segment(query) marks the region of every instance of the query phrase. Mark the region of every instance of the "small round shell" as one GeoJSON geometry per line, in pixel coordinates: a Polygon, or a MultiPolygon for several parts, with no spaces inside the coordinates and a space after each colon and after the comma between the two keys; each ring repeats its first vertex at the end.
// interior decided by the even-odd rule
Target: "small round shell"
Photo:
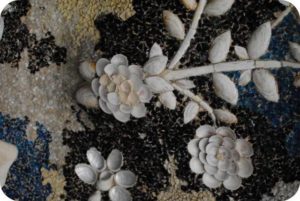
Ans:
{"type": "Polygon", "coordinates": [[[109,61],[107,59],[103,58],[102,58],[98,60],[96,64],[96,72],[99,77],[104,73],[104,69],[107,64],[109,64],[109,61]]]}
{"type": "Polygon", "coordinates": [[[199,159],[195,157],[194,157],[190,160],[189,164],[191,171],[197,174],[201,174],[204,173],[204,169],[203,165],[199,159]]]}
{"type": "Polygon", "coordinates": [[[199,154],[199,158],[200,160],[203,164],[207,164],[206,158],[206,154],[204,152],[200,152],[199,154]]]}
{"type": "Polygon", "coordinates": [[[105,160],[101,154],[96,148],[93,147],[91,148],[87,151],[87,158],[91,166],[99,171],[105,170],[106,166],[105,160]]]}
{"type": "Polygon", "coordinates": [[[227,148],[230,149],[234,148],[235,144],[232,138],[228,137],[224,137],[223,140],[223,141],[222,145],[227,148]]]}
{"type": "Polygon", "coordinates": [[[97,175],[93,168],[90,166],[86,164],[77,164],[75,167],[75,172],[80,179],[81,180],[86,183],[92,185],[96,183],[97,179],[97,175]]]}
{"type": "Polygon", "coordinates": [[[238,170],[237,174],[241,177],[243,178],[247,178],[251,176],[253,173],[254,169],[252,164],[250,160],[246,159],[242,159],[237,162],[238,170]]]}
{"type": "Polygon", "coordinates": [[[237,163],[231,162],[228,167],[227,171],[229,175],[235,175],[236,174],[238,170],[238,166],[235,164],[237,163]]]}
{"type": "Polygon", "coordinates": [[[205,164],[204,167],[205,170],[208,174],[213,175],[219,170],[216,168],[216,167],[208,165],[209,164],[205,164]]]}
{"type": "Polygon", "coordinates": [[[239,139],[236,141],[236,145],[235,148],[239,153],[242,157],[251,157],[253,154],[253,150],[252,146],[249,142],[244,139],[239,139]]]}
{"type": "Polygon", "coordinates": [[[206,147],[208,143],[208,138],[202,138],[199,143],[199,147],[202,152],[205,152],[206,147]]]}
{"type": "Polygon", "coordinates": [[[125,188],[129,188],[134,186],[135,185],[137,181],[137,177],[136,176],[133,172],[125,170],[123,171],[119,171],[115,176],[115,180],[116,184],[117,184],[125,188]]]}
{"type": "Polygon", "coordinates": [[[218,145],[214,143],[209,143],[206,147],[205,152],[206,150],[206,153],[212,152],[214,150],[219,148],[219,145],[218,145]]]}
{"type": "Polygon", "coordinates": [[[233,191],[236,190],[241,187],[242,182],[240,177],[239,177],[235,175],[233,176],[229,176],[223,183],[224,187],[229,190],[233,191]]]}
{"type": "Polygon", "coordinates": [[[132,197],[129,191],[128,191],[124,188],[120,186],[114,186],[109,192],[109,197],[111,201],[132,201],[132,197]]]}
{"type": "Polygon", "coordinates": [[[203,175],[202,180],[205,185],[210,188],[217,188],[221,186],[221,182],[216,179],[212,176],[206,173],[204,174],[203,175]]]}
{"type": "Polygon", "coordinates": [[[111,63],[114,64],[119,65],[123,65],[128,66],[128,60],[126,56],[122,54],[117,54],[113,56],[111,60],[111,63]]]}
{"type": "Polygon", "coordinates": [[[199,146],[198,148],[199,143],[199,139],[195,139],[191,140],[188,144],[188,147],[187,148],[189,153],[193,156],[198,156],[199,154],[199,146]]]}
{"type": "Polygon", "coordinates": [[[216,130],[217,134],[218,134],[224,137],[229,137],[234,140],[236,140],[237,136],[236,138],[236,135],[233,130],[228,127],[220,127],[216,130]]]}
{"type": "Polygon", "coordinates": [[[116,172],[120,170],[123,164],[123,155],[119,150],[115,149],[109,154],[109,155],[107,159],[107,166],[111,171],[116,172]]]}
{"type": "Polygon", "coordinates": [[[230,164],[229,160],[221,160],[218,162],[218,166],[219,170],[226,171],[227,171],[230,164]]]}
{"type": "Polygon", "coordinates": [[[81,75],[85,80],[90,82],[95,76],[96,74],[96,65],[93,63],[85,61],[86,62],[81,63],[79,66],[79,71],[81,75]]]}
{"type": "Polygon", "coordinates": [[[211,166],[217,167],[218,163],[218,159],[214,156],[216,155],[210,155],[210,154],[206,156],[207,163],[211,166]]]}
{"type": "Polygon", "coordinates": [[[101,191],[107,191],[113,187],[114,185],[114,176],[111,172],[107,171],[105,171],[101,173],[99,179],[97,183],[97,189],[101,191]]]}
{"type": "Polygon", "coordinates": [[[196,131],[196,135],[198,138],[202,138],[209,137],[215,134],[215,130],[212,126],[208,125],[202,125],[204,126],[200,126],[196,131]]]}
{"type": "Polygon", "coordinates": [[[219,181],[224,181],[228,176],[228,174],[224,171],[218,170],[218,172],[213,176],[219,181]]]}
{"type": "Polygon", "coordinates": [[[96,97],[91,89],[91,87],[87,85],[84,85],[86,86],[82,86],[78,91],[77,89],[76,95],[76,99],[78,103],[88,108],[98,108],[98,102],[97,97],[96,97]]]}
{"type": "Polygon", "coordinates": [[[101,201],[102,200],[102,196],[100,191],[96,191],[94,194],[89,197],[88,201],[101,201]]]}

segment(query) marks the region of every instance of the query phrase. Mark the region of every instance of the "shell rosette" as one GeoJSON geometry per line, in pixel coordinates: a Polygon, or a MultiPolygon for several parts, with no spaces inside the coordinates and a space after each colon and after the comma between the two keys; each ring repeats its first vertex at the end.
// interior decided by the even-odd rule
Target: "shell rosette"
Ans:
{"type": "Polygon", "coordinates": [[[202,180],[204,184],[210,188],[217,188],[222,185],[227,189],[233,191],[241,187],[242,182],[242,178],[249,178],[253,173],[254,168],[252,164],[251,157],[253,154],[253,149],[251,143],[244,139],[237,139],[234,131],[227,127],[221,127],[217,129],[205,124],[197,129],[195,138],[188,143],[188,152],[193,156],[189,164],[192,171],[197,174],[203,174],[202,180]]]}

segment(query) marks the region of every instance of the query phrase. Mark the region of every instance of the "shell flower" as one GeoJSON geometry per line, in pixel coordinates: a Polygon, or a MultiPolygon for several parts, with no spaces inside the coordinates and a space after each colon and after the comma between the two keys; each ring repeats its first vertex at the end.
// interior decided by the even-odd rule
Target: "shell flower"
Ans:
{"type": "Polygon", "coordinates": [[[121,54],[114,55],[110,61],[106,59],[102,58],[97,61],[96,66],[96,71],[97,77],[92,80],[92,89],[94,93],[99,99],[99,105],[101,109],[105,112],[109,114],[113,114],[116,119],[124,123],[130,120],[131,115],[137,118],[141,118],[146,115],[146,111],[145,103],[148,103],[152,99],[152,94],[148,87],[143,83],[144,75],[143,71],[141,67],[136,65],[129,65],[128,62],[127,57],[121,54]]]}
{"type": "Polygon", "coordinates": [[[195,139],[189,142],[188,147],[188,152],[193,156],[189,164],[192,171],[197,174],[203,174],[202,179],[203,183],[210,188],[217,188],[223,185],[227,189],[233,191],[241,187],[242,182],[242,178],[249,178],[253,173],[253,167],[251,157],[253,154],[253,149],[251,144],[246,139],[237,139],[234,131],[227,127],[222,127],[215,129],[207,124],[197,129],[195,139]]]}
{"type": "Polygon", "coordinates": [[[115,149],[111,152],[106,161],[103,157],[99,151],[95,148],[90,148],[87,152],[87,158],[90,164],[77,164],[75,168],[75,172],[80,179],[84,182],[88,184],[93,185],[98,189],[94,194],[90,196],[89,201],[101,201],[102,197],[102,192],[108,192],[109,197],[111,201],[133,201],[130,192],[126,189],[135,186],[137,179],[136,175],[132,172],[128,170],[121,170],[123,163],[123,155],[119,150],[115,149]]]}

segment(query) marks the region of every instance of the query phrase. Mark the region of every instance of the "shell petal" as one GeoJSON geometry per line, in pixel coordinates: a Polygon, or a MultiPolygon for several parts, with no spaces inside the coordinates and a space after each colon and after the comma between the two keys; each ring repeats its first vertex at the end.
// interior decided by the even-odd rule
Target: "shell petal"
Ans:
{"type": "Polygon", "coordinates": [[[77,164],[75,167],[75,172],[79,178],[79,179],[88,184],[90,184],[92,185],[96,183],[97,179],[97,177],[96,173],[92,167],[86,164],[77,164]]]}
{"type": "Polygon", "coordinates": [[[214,136],[209,137],[209,143],[214,143],[220,145],[222,144],[223,140],[223,138],[222,137],[217,135],[212,135],[214,136]]]}
{"type": "Polygon", "coordinates": [[[102,196],[100,191],[96,191],[94,194],[89,197],[88,201],[101,201],[102,200],[102,196]]]}
{"type": "Polygon", "coordinates": [[[137,93],[141,102],[145,103],[149,103],[153,96],[151,92],[148,88],[148,87],[144,85],[141,87],[140,88],[137,93]]]}
{"type": "Polygon", "coordinates": [[[234,47],[235,53],[238,57],[238,58],[242,60],[246,60],[250,58],[249,57],[247,50],[243,47],[237,45],[235,46],[234,47]]]}
{"type": "Polygon", "coordinates": [[[147,109],[143,103],[139,103],[139,104],[134,106],[132,109],[131,113],[134,117],[139,118],[145,117],[147,112],[147,109]]]}
{"type": "Polygon", "coordinates": [[[113,64],[116,64],[117,66],[119,65],[123,65],[128,66],[128,60],[126,56],[122,54],[116,54],[118,55],[114,55],[111,60],[112,65],[113,64]]]}
{"type": "Polygon", "coordinates": [[[235,143],[232,138],[228,137],[223,137],[223,141],[222,146],[227,147],[225,148],[232,149],[234,146],[235,148],[235,143]]]}
{"type": "Polygon", "coordinates": [[[206,7],[205,6],[204,14],[211,16],[219,16],[224,14],[231,9],[232,6],[234,2],[234,0],[210,0],[206,7]]]}
{"type": "Polygon", "coordinates": [[[221,186],[221,182],[216,179],[212,176],[206,173],[204,174],[203,175],[202,180],[205,185],[210,188],[217,188],[221,186]]]}
{"type": "Polygon", "coordinates": [[[99,96],[99,89],[100,85],[99,80],[100,79],[96,78],[94,79],[93,79],[91,83],[91,87],[93,92],[96,96],[99,96]]]}
{"type": "Polygon", "coordinates": [[[199,143],[199,147],[202,152],[206,152],[206,147],[208,144],[208,138],[202,138],[199,143]]]}
{"type": "Polygon", "coordinates": [[[117,73],[118,71],[118,66],[115,64],[109,64],[105,66],[104,71],[108,76],[112,76],[112,75],[117,73]]]}
{"type": "Polygon", "coordinates": [[[290,51],[293,57],[299,62],[300,62],[300,45],[296,43],[292,42],[289,42],[289,45],[290,51]]]}
{"type": "Polygon", "coordinates": [[[114,186],[109,192],[109,197],[111,201],[132,201],[132,197],[129,191],[128,191],[124,188],[120,186],[114,186]]]}
{"type": "Polygon", "coordinates": [[[216,131],[215,130],[212,126],[208,125],[202,125],[204,126],[200,126],[196,131],[196,136],[199,138],[204,138],[209,137],[215,134],[216,131]]]}
{"type": "Polygon", "coordinates": [[[178,80],[175,82],[176,84],[177,85],[184,89],[191,89],[196,87],[193,81],[185,79],[181,79],[183,80],[178,80]]]}
{"type": "Polygon", "coordinates": [[[144,71],[151,75],[157,75],[163,72],[166,67],[168,60],[169,59],[165,56],[161,55],[159,56],[155,56],[150,58],[144,66],[144,71]]]}
{"type": "Polygon", "coordinates": [[[228,31],[219,36],[214,40],[211,48],[209,52],[209,58],[210,62],[215,63],[219,63],[226,60],[227,58],[232,41],[231,37],[231,33],[232,32],[228,31]]]}
{"type": "Polygon", "coordinates": [[[198,4],[196,0],[180,0],[181,3],[189,10],[195,10],[198,4]]]}
{"type": "Polygon", "coordinates": [[[177,15],[170,11],[165,10],[164,12],[163,10],[163,17],[165,26],[167,30],[171,36],[176,38],[179,40],[183,40],[185,37],[185,29],[184,25],[180,19],[177,15]]]}
{"type": "Polygon", "coordinates": [[[166,107],[172,110],[174,110],[176,108],[176,104],[177,102],[176,97],[173,92],[169,91],[171,92],[166,92],[159,95],[159,99],[162,104],[166,107]]]}
{"type": "Polygon", "coordinates": [[[154,77],[147,77],[145,81],[150,90],[154,93],[162,93],[170,91],[173,91],[174,89],[172,85],[164,79],[160,77],[156,76],[152,76],[154,77]]]}
{"type": "Polygon", "coordinates": [[[129,68],[130,73],[133,74],[134,74],[141,79],[143,78],[144,73],[142,68],[140,67],[142,66],[134,65],[130,65],[129,68]]]}
{"type": "Polygon", "coordinates": [[[87,151],[87,158],[91,166],[99,171],[105,170],[106,166],[105,160],[101,154],[96,148],[93,147],[91,148],[87,151]]]}
{"type": "Polygon", "coordinates": [[[217,134],[218,134],[224,137],[228,137],[234,140],[236,140],[237,137],[236,136],[235,132],[231,129],[228,127],[220,127],[216,130],[217,134]]]}
{"type": "Polygon", "coordinates": [[[200,151],[199,156],[200,161],[204,164],[208,164],[206,160],[206,153],[202,152],[201,153],[200,151]]]}
{"type": "Polygon", "coordinates": [[[106,58],[102,58],[98,60],[96,64],[96,72],[99,77],[104,73],[104,69],[106,65],[108,65],[110,63],[109,60],[105,59],[106,58]]]}
{"type": "Polygon", "coordinates": [[[119,105],[120,103],[120,101],[117,93],[113,92],[112,93],[108,93],[107,96],[108,102],[114,105],[119,105]]]}
{"type": "Polygon", "coordinates": [[[199,155],[199,149],[198,145],[200,140],[198,139],[195,139],[191,140],[188,144],[187,148],[189,153],[193,156],[196,157],[199,155]]]}
{"type": "Polygon", "coordinates": [[[238,121],[237,117],[232,113],[230,111],[222,109],[216,109],[213,111],[217,119],[221,122],[228,124],[236,124],[238,121]]]}
{"type": "Polygon", "coordinates": [[[116,172],[120,170],[123,164],[123,155],[119,150],[115,149],[109,154],[109,155],[107,159],[107,166],[111,171],[116,172]]]}
{"type": "Polygon", "coordinates": [[[95,66],[94,64],[86,61],[82,63],[79,66],[79,72],[81,75],[85,80],[90,82],[93,78],[95,78],[96,73],[95,66]]]}
{"type": "Polygon", "coordinates": [[[194,157],[190,160],[189,164],[191,171],[197,174],[202,174],[204,173],[204,169],[203,165],[200,160],[196,157],[194,157]]]}
{"type": "Polygon", "coordinates": [[[97,189],[101,191],[107,191],[111,189],[114,185],[114,174],[113,174],[109,171],[105,171],[101,173],[99,179],[97,183],[97,189]]]}
{"type": "Polygon", "coordinates": [[[151,48],[150,52],[149,57],[150,58],[157,56],[159,56],[163,55],[162,49],[161,48],[159,44],[156,43],[155,42],[151,48]]]}
{"type": "Polygon", "coordinates": [[[184,110],[184,123],[186,124],[192,121],[192,120],[196,118],[196,117],[199,112],[200,107],[196,102],[192,101],[190,101],[186,106],[184,110]]]}
{"type": "Polygon", "coordinates": [[[238,173],[237,171],[238,176],[240,176],[242,178],[246,178],[250,177],[253,173],[254,169],[252,164],[250,160],[246,159],[242,159],[237,162],[238,168],[238,173]]]}
{"type": "Polygon", "coordinates": [[[237,171],[238,171],[238,167],[235,162],[231,162],[228,167],[227,171],[229,175],[236,175],[237,171]]]}
{"type": "Polygon", "coordinates": [[[129,67],[124,65],[120,65],[119,64],[118,69],[119,74],[123,76],[128,79],[130,76],[130,72],[128,68],[129,67]]]}
{"type": "Polygon", "coordinates": [[[226,75],[222,73],[214,73],[213,76],[213,80],[214,90],[216,95],[232,105],[236,105],[238,101],[238,91],[236,86],[234,82],[226,75]]]}
{"type": "Polygon", "coordinates": [[[132,108],[132,107],[127,105],[121,104],[120,106],[120,110],[121,112],[131,114],[132,108]]]}
{"type": "Polygon", "coordinates": [[[242,182],[240,177],[239,177],[235,175],[234,176],[230,176],[225,180],[224,180],[223,184],[225,188],[232,191],[236,190],[241,187],[242,182]]]}
{"type": "Polygon", "coordinates": [[[130,119],[130,114],[124,113],[119,110],[114,112],[113,113],[114,117],[119,121],[125,123],[129,121],[130,119]]]}
{"type": "Polygon", "coordinates": [[[228,176],[228,174],[224,171],[218,170],[218,172],[213,176],[219,181],[224,181],[228,176]]]}
{"type": "Polygon", "coordinates": [[[217,167],[218,163],[218,159],[213,155],[212,154],[208,154],[206,157],[207,162],[210,166],[217,167]]]}
{"type": "Polygon", "coordinates": [[[239,139],[236,141],[236,145],[235,148],[239,153],[242,157],[251,157],[254,153],[252,146],[249,142],[244,139],[239,139]]]}
{"type": "Polygon", "coordinates": [[[218,163],[218,169],[222,171],[227,171],[230,164],[229,160],[220,160],[218,163]]]}
{"type": "Polygon", "coordinates": [[[122,171],[119,171],[115,176],[115,182],[119,185],[125,188],[129,188],[135,186],[135,185],[137,181],[137,177],[136,176],[133,172],[126,170],[122,171]]]}
{"type": "Polygon", "coordinates": [[[108,114],[112,114],[111,110],[107,107],[107,105],[103,100],[99,99],[99,105],[102,111],[108,114]]]}

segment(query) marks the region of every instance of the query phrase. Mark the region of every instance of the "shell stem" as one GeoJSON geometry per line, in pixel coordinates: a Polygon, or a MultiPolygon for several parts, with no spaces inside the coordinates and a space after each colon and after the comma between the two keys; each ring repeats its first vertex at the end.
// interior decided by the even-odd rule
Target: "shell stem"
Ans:
{"type": "Polygon", "coordinates": [[[190,45],[191,41],[194,37],[196,33],[197,28],[202,14],[207,3],[207,0],[200,0],[198,4],[197,8],[195,12],[191,26],[188,32],[179,49],[174,57],[171,61],[168,67],[169,69],[173,69],[180,60],[183,57],[187,50],[190,45]]]}
{"type": "Polygon", "coordinates": [[[173,80],[177,80],[191,77],[208,75],[208,74],[220,72],[224,72],[241,71],[255,69],[274,69],[288,67],[296,69],[300,69],[300,63],[291,62],[285,61],[279,61],[271,60],[267,61],[245,60],[244,61],[240,61],[228,62],[221,63],[208,65],[197,67],[193,67],[185,69],[177,70],[170,71],[165,74],[164,73],[164,78],[169,81],[173,80]]]}
{"type": "Polygon", "coordinates": [[[174,83],[172,84],[174,88],[175,89],[182,94],[188,97],[192,100],[199,104],[202,108],[206,110],[209,114],[214,123],[215,126],[216,124],[216,118],[214,114],[213,109],[210,105],[199,96],[194,94],[194,93],[189,90],[181,88],[181,87],[174,83]]]}

